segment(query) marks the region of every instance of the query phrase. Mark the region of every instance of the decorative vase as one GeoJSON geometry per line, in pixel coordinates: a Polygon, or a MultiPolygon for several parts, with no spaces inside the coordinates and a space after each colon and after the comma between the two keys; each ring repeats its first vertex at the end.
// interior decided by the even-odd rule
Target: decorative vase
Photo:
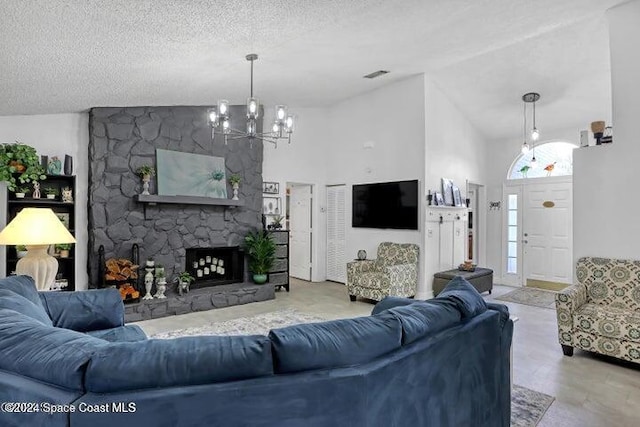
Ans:
{"type": "Polygon", "coordinates": [[[150,175],[143,175],[142,179],[143,181],[143,192],[140,194],[145,195],[150,195],[149,189],[150,185],[150,175]]]}
{"type": "Polygon", "coordinates": [[[366,260],[366,258],[367,254],[365,250],[359,250],[357,254],[358,259],[361,260],[366,260]]]}
{"type": "Polygon", "coordinates": [[[68,155],[65,155],[64,166],[64,174],[68,176],[72,175],[73,169],[73,161],[72,156],[68,155]]]}
{"type": "Polygon", "coordinates": [[[233,191],[233,195],[232,200],[239,200],[238,193],[239,188],[239,184],[238,183],[234,183],[232,186],[233,191]]]}
{"type": "Polygon", "coordinates": [[[165,299],[166,297],[164,294],[166,290],[166,280],[161,278],[157,284],[157,292],[155,296],[156,298],[161,299],[165,299]]]}
{"type": "Polygon", "coordinates": [[[267,280],[267,274],[253,274],[253,279],[254,283],[259,284],[264,284],[267,280]]]}
{"type": "Polygon", "coordinates": [[[148,300],[153,299],[151,292],[153,284],[154,277],[153,276],[153,268],[146,267],[145,269],[147,272],[144,279],[146,295],[141,299],[145,300],[148,300]]]}

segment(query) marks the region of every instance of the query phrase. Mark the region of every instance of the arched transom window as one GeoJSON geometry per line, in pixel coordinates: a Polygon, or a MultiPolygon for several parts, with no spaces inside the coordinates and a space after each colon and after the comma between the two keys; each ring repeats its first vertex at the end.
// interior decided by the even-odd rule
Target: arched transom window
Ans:
{"type": "Polygon", "coordinates": [[[535,146],[535,157],[537,161],[533,165],[531,161],[534,154],[534,150],[530,150],[525,154],[521,154],[516,158],[509,171],[508,175],[508,179],[513,179],[534,178],[552,176],[563,176],[572,175],[572,160],[573,150],[578,147],[574,144],[563,142],[550,142],[535,146]]]}

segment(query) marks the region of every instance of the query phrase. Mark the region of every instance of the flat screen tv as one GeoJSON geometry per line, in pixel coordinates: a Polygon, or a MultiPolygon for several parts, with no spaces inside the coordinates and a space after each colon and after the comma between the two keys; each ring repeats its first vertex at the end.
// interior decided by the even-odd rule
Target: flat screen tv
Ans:
{"type": "Polygon", "coordinates": [[[418,180],[403,181],[353,185],[352,194],[352,227],[361,228],[398,229],[418,230],[418,180]]]}

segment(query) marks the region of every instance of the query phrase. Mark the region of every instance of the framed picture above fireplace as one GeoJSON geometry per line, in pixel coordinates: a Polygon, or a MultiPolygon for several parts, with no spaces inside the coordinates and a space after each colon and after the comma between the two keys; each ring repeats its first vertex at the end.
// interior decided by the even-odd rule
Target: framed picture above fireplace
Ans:
{"type": "Polygon", "coordinates": [[[198,196],[216,198],[227,198],[227,186],[225,160],[223,157],[219,157],[188,153],[169,150],[157,149],[156,153],[157,167],[158,195],[171,196],[198,196]]]}

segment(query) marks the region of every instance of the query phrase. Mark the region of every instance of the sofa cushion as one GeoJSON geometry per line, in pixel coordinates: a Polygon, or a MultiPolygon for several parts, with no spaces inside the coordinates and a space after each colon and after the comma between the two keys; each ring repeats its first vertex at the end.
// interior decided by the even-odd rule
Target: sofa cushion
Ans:
{"type": "Polygon", "coordinates": [[[40,299],[38,290],[32,277],[24,275],[15,275],[0,279],[0,289],[7,289],[15,293],[24,297],[36,305],[44,309],[44,307],[40,299]]]}
{"type": "Polygon", "coordinates": [[[372,310],[371,314],[374,315],[382,312],[388,309],[395,307],[409,305],[415,303],[417,300],[405,297],[387,296],[377,303],[372,310]]]}
{"type": "Polygon", "coordinates": [[[85,332],[88,335],[111,342],[132,342],[146,340],[147,337],[143,330],[137,325],[127,325],[119,327],[101,330],[85,332]]]}
{"type": "Polygon", "coordinates": [[[69,389],[83,391],[83,379],[86,366],[94,351],[99,347],[108,344],[107,342],[84,334],[64,329],[47,326],[14,310],[0,309],[0,369],[16,373],[42,381],[69,389]]]}
{"type": "Polygon", "coordinates": [[[52,326],[52,322],[45,310],[41,305],[37,305],[26,298],[7,289],[0,288],[0,309],[6,309],[13,310],[29,317],[43,324],[43,325],[52,326]]]}
{"type": "Polygon", "coordinates": [[[386,311],[378,315],[349,319],[345,319],[316,323],[295,325],[270,331],[269,336],[272,342],[276,373],[283,373],[355,365],[369,361],[400,347],[402,331],[399,319],[386,311]]]}
{"type": "Polygon", "coordinates": [[[122,326],[124,322],[124,305],[118,289],[98,289],[78,292],[42,292],[39,296],[55,326],[82,332],[107,329],[122,326]]]}
{"type": "Polygon", "coordinates": [[[102,393],[117,391],[164,387],[195,385],[238,380],[274,374],[271,352],[271,344],[267,336],[255,336],[212,336],[184,337],[167,340],[156,339],[134,342],[110,343],[99,349],[91,359],[86,372],[85,385],[88,391],[102,393]]]}
{"type": "Polygon", "coordinates": [[[387,311],[398,317],[402,325],[403,335],[402,345],[408,344],[425,336],[434,334],[461,321],[461,313],[453,306],[442,304],[432,303],[429,301],[418,301],[409,305],[392,308],[387,311]]]}
{"type": "Polygon", "coordinates": [[[595,303],[586,303],[579,308],[574,315],[574,321],[575,329],[595,335],[605,337],[640,343],[640,312],[623,308],[603,305],[595,303]]]}
{"type": "Polygon", "coordinates": [[[454,303],[462,315],[462,318],[468,318],[473,317],[486,311],[487,307],[486,303],[482,297],[470,283],[460,276],[457,276],[452,279],[438,296],[434,300],[450,301],[454,303]]]}

